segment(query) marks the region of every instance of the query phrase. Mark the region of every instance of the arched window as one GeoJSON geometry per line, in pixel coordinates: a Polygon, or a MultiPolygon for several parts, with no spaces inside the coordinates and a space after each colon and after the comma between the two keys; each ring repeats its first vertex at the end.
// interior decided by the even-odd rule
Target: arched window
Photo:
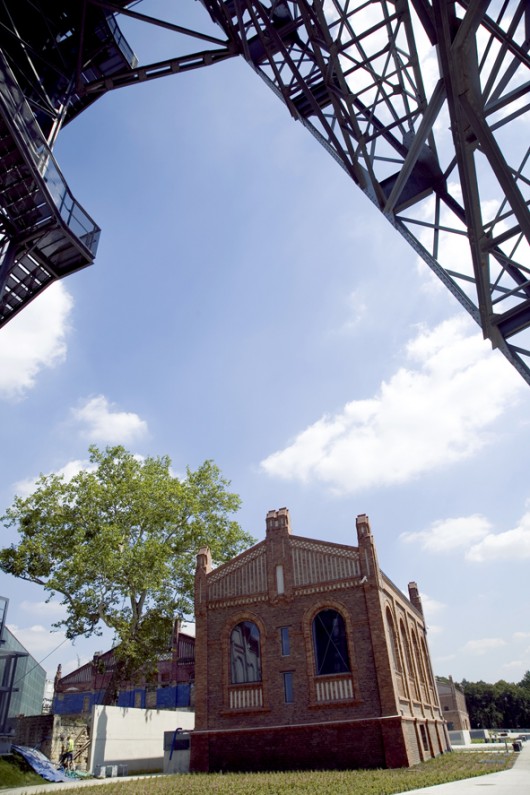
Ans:
{"type": "Polygon", "coordinates": [[[413,693],[412,692],[414,698],[418,698],[419,694],[412,658],[407,634],[405,627],[402,621],[400,621],[400,629],[401,639],[405,656],[405,661],[407,672],[409,679],[409,683],[412,687],[413,693]]]}
{"type": "Polygon", "coordinates": [[[255,682],[261,681],[261,668],[260,635],[259,630],[255,623],[248,621],[242,621],[232,630],[230,638],[230,650],[231,682],[235,684],[255,682]]]}
{"type": "Polygon", "coordinates": [[[401,667],[398,650],[398,646],[394,624],[390,610],[387,608],[386,614],[388,631],[390,639],[390,645],[391,657],[394,669],[400,673],[401,671],[401,667]]]}
{"type": "Polygon", "coordinates": [[[416,665],[418,672],[418,676],[422,687],[424,691],[423,693],[423,697],[426,698],[426,680],[425,671],[423,666],[416,635],[415,630],[412,633],[412,640],[416,665]]]}
{"type": "Polygon", "coordinates": [[[335,609],[326,609],[318,613],[313,620],[313,641],[317,676],[342,673],[351,671],[350,667],[344,618],[335,609]]]}
{"type": "Polygon", "coordinates": [[[424,638],[422,636],[421,641],[421,646],[423,658],[424,665],[427,677],[428,684],[430,688],[434,690],[435,686],[432,677],[431,669],[429,663],[429,659],[425,642],[424,638]]]}

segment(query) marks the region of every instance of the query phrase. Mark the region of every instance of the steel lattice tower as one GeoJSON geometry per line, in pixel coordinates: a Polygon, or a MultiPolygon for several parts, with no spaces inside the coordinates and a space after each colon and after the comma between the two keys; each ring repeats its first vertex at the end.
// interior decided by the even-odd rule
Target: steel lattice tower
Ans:
{"type": "Polygon", "coordinates": [[[3,0],[0,13],[0,155],[2,159],[1,198],[0,322],[6,321],[49,283],[93,260],[99,230],[68,190],[50,151],[59,128],[105,91],[211,64],[239,54],[268,84],[296,119],[306,126],[450,290],[481,327],[484,334],[530,383],[530,170],[528,124],[530,92],[530,7],[527,0],[244,0],[200,0],[220,35],[192,31],[141,12],[145,4],[88,0],[74,4],[58,0],[51,11],[43,0],[3,0]],[[131,17],[197,39],[203,49],[153,64],[139,65],[119,30],[120,17],[131,17]]]}

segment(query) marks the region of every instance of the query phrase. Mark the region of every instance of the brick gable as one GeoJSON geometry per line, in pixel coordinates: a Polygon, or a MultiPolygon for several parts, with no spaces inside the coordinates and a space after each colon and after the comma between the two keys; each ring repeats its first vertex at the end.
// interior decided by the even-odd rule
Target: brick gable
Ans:
{"type": "Polygon", "coordinates": [[[214,569],[208,549],[201,550],[197,559],[195,595],[196,621],[196,729],[192,738],[192,770],[245,770],[330,767],[389,767],[409,765],[447,750],[448,744],[425,641],[425,627],[417,585],[413,582],[407,599],[380,570],[368,516],[357,517],[357,547],[292,535],[287,508],[266,514],[266,539],[220,567],[214,569]]]}

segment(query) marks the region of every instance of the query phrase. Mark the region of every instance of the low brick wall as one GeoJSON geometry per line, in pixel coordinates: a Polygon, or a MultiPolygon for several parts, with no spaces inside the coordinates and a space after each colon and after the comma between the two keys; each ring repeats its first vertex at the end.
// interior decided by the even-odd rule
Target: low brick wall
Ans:
{"type": "Polygon", "coordinates": [[[192,754],[191,769],[195,771],[225,771],[311,769],[340,769],[396,767],[408,765],[407,750],[401,726],[394,721],[387,727],[384,721],[357,721],[353,722],[327,723],[321,725],[281,727],[261,730],[197,733],[192,734],[192,754]]]}

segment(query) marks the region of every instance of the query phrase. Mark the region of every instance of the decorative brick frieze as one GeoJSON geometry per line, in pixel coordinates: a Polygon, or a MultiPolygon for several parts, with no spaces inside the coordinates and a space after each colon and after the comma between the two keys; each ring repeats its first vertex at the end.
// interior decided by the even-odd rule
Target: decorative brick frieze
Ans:
{"type": "Polygon", "coordinates": [[[338,591],[345,589],[351,588],[359,584],[359,578],[341,581],[327,582],[321,585],[316,585],[294,588],[294,595],[297,596],[308,595],[327,592],[338,591]]]}
{"type": "Polygon", "coordinates": [[[239,606],[269,601],[267,595],[252,595],[252,598],[244,597],[220,600],[212,600],[209,604],[209,610],[222,609],[229,607],[233,608],[239,606]]]}
{"type": "Polygon", "coordinates": [[[329,582],[360,576],[360,564],[357,554],[331,554],[323,548],[323,544],[311,545],[293,544],[293,571],[295,588],[307,584],[329,582]]]}

